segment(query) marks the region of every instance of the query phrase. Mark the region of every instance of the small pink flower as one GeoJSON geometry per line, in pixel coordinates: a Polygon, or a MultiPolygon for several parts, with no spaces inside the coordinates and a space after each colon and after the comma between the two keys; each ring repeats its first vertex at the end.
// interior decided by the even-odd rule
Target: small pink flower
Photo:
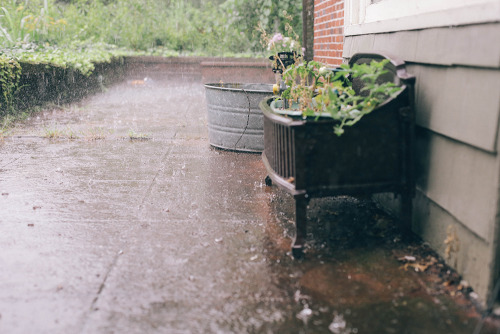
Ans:
{"type": "Polygon", "coordinates": [[[283,35],[280,33],[276,33],[271,40],[273,43],[279,41],[283,40],[283,35]]]}
{"type": "Polygon", "coordinates": [[[268,45],[270,47],[276,43],[277,42],[283,40],[283,35],[280,33],[276,33],[269,42],[268,45]]]}

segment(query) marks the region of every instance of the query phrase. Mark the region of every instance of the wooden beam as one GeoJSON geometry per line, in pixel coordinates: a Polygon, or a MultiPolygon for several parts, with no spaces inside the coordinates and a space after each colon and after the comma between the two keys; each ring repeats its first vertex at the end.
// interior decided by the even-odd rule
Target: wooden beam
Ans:
{"type": "Polygon", "coordinates": [[[302,44],[305,49],[304,59],[307,61],[313,60],[314,54],[313,50],[314,32],[314,0],[302,0],[302,7],[303,5],[302,13],[303,25],[302,34],[302,38],[303,42],[302,44]]]}

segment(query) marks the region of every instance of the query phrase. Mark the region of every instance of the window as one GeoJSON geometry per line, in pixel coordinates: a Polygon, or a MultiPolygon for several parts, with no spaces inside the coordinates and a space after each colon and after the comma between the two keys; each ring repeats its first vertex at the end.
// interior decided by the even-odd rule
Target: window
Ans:
{"type": "Polygon", "coordinates": [[[500,21],[500,1],[495,0],[380,0],[346,0],[346,19],[345,36],[349,35],[419,29],[433,27],[451,26],[500,21]]]}

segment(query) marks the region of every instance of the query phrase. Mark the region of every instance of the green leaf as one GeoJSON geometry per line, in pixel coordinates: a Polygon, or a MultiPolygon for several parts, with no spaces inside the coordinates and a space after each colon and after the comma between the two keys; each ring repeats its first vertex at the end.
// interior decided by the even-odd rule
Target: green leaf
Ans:
{"type": "Polygon", "coordinates": [[[341,136],[344,132],[344,129],[339,126],[334,126],[334,132],[337,136],[341,136]]]}

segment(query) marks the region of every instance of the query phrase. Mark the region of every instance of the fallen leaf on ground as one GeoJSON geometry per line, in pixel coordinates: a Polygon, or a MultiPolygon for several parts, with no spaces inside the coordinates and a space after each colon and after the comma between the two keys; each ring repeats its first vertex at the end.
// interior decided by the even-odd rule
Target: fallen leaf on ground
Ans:
{"type": "Polygon", "coordinates": [[[415,263],[407,263],[401,267],[406,271],[410,268],[414,269],[417,272],[424,272],[429,267],[428,263],[427,265],[415,263]]]}

